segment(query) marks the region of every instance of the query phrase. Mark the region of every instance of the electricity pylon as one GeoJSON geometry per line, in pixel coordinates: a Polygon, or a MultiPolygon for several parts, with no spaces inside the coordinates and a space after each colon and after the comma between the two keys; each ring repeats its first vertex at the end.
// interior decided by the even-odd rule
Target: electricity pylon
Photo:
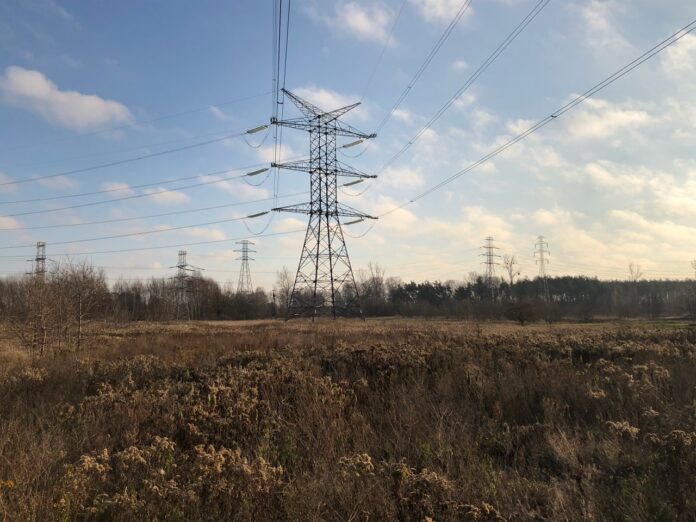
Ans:
{"type": "Polygon", "coordinates": [[[548,243],[545,241],[544,236],[538,236],[535,245],[535,254],[536,262],[539,268],[539,279],[542,285],[542,295],[545,302],[550,302],[550,297],[546,272],[546,265],[550,262],[545,256],[550,256],[550,252],[548,249],[548,243]]]}
{"type": "Polygon", "coordinates": [[[499,248],[494,246],[494,238],[489,236],[485,238],[483,248],[485,253],[479,254],[486,259],[482,263],[486,266],[485,281],[490,293],[491,300],[495,300],[495,266],[499,264],[496,260],[501,257],[494,252],[499,248]]]}
{"type": "Polygon", "coordinates": [[[272,124],[310,132],[310,159],[283,163],[273,163],[274,167],[310,173],[310,202],[306,203],[275,208],[275,211],[299,213],[309,215],[309,220],[298,268],[289,304],[289,316],[309,316],[330,315],[335,318],[340,315],[362,315],[358,297],[358,292],[349,258],[341,225],[340,217],[350,217],[357,221],[375,218],[338,202],[338,176],[361,179],[377,177],[363,173],[338,161],[336,153],[336,140],[338,136],[355,138],[359,141],[374,138],[374,134],[365,134],[340,121],[340,117],[360,104],[357,103],[327,112],[288,91],[283,90],[301,112],[303,117],[283,120],[271,119],[272,124]]]}
{"type": "Polygon", "coordinates": [[[190,300],[191,286],[191,277],[190,273],[201,269],[188,264],[187,259],[187,250],[180,250],[178,253],[178,260],[177,265],[170,268],[177,268],[177,272],[175,276],[169,279],[174,279],[176,283],[175,289],[176,293],[175,298],[175,316],[176,320],[191,320],[190,300]]]}
{"type": "Polygon", "coordinates": [[[242,254],[241,258],[236,259],[242,261],[240,273],[237,288],[237,292],[243,294],[248,294],[253,292],[253,289],[249,264],[249,260],[254,260],[249,257],[249,253],[255,251],[249,249],[249,245],[254,245],[253,241],[243,240],[235,243],[243,245],[241,250],[235,250],[235,252],[239,252],[242,254]]]}
{"type": "Polygon", "coordinates": [[[45,278],[46,268],[46,242],[36,242],[36,255],[33,261],[34,266],[33,267],[32,274],[38,278],[43,279],[45,278]]]}

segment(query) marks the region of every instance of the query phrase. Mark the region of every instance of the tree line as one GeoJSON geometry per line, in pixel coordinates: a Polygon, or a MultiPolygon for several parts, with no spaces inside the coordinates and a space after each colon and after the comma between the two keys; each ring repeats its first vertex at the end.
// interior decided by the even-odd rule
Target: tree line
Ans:
{"type": "MultiPolygon", "coordinates": [[[[176,319],[177,301],[185,300],[186,318],[193,320],[234,320],[285,317],[291,294],[294,276],[286,267],[278,272],[271,291],[258,288],[253,293],[240,293],[198,273],[187,279],[184,291],[176,280],[165,278],[118,280],[110,288],[104,271],[85,262],[67,262],[55,265],[46,273],[0,279],[0,312],[9,330],[29,348],[38,352],[66,347],[81,348],[83,321],[96,319],[122,322],[143,321],[167,321],[176,319]]],[[[363,311],[366,316],[450,316],[479,319],[510,319],[523,323],[540,320],[553,321],[568,319],[588,321],[599,317],[646,318],[677,317],[696,318],[696,282],[688,280],[643,280],[635,276],[623,281],[606,281],[580,276],[551,277],[546,279],[488,279],[472,272],[466,281],[407,281],[387,276],[379,265],[370,263],[367,268],[355,273],[363,311]]]]}

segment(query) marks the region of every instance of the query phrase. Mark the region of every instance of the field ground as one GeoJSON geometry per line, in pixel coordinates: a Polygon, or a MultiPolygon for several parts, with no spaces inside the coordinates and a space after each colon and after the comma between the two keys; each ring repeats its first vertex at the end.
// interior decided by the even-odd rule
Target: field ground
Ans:
{"type": "Polygon", "coordinates": [[[696,509],[696,330],[683,323],[613,323],[522,326],[437,319],[378,319],[365,321],[275,322],[209,322],[129,325],[89,324],[83,352],[30,356],[7,338],[0,339],[0,514],[4,520],[428,520],[693,520],[696,509]]]}

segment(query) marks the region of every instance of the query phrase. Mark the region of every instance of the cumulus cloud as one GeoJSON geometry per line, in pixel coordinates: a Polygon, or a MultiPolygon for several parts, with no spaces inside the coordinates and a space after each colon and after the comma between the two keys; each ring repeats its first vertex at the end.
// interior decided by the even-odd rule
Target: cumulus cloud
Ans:
{"type": "Polygon", "coordinates": [[[662,66],[666,73],[681,79],[684,73],[692,73],[696,71],[696,36],[690,34],[685,36],[675,45],[668,47],[664,52],[662,56],[662,66]]]}
{"type": "Polygon", "coordinates": [[[119,182],[106,182],[102,185],[104,190],[110,191],[115,197],[123,197],[128,196],[136,194],[130,187],[127,183],[119,182]]]}
{"type": "Polygon", "coordinates": [[[619,131],[637,129],[650,123],[653,119],[645,110],[621,106],[602,99],[590,99],[585,102],[582,109],[574,113],[567,122],[567,128],[571,138],[580,140],[603,139],[614,135],[619,131]]]}
{"type": "Polygon", "coordinates": [[[218,176],[201,176],[200,178],[202,182],[216,182],[213,186],[230,194],[240,200],[251,200],[269,198],[269,191],[263,188],[250,185],[242,180],[237,181],[227,180],[218,176]]]}
{"type": "Polygon", "coordinates": [[[618,50],[632,47],[621,34],[614,22],[614,17],[615,13],[619,8],[619,4],[614,0],[590,0],[577,7],[585,23],[587,43],[589,47],[604,51],[610,48],[618,50]]]}
{"type": "MultiPolygon", "coordinates": [[[[432,22],[441,22],[450,21],[462,6],[462,0],[410,0],[419,10],[425,19],[432,22]]],[[[471,16],[472,10],[468,8],[464,17],[467,18],[471,16]]]]}
{"type": "Polygon", "coordinates": [[[22,227],[21,223],[15,219],[10,217],[6,217],[0,216],[0,229],[17,229],[22,227]]]}
{"type": "Polygon", "coordinates": [[[213,228],[193,227],[194,228],[182,229],[180,232],[184,235],[194,238],[213,241],[219,240],[223,240],[227,238],[226,234],[221,230],[213,228]]]}
{"type": "Polygon", "coordinates": [[[41,72],[16,66],[8,66],[0,78],[0,97],[6,103],[26,109],[55,125],[78,131],[88,131],[110,124],[128,124],[135,120],[127,107],[118,102],[101,98],[99,96],[72,91],[61,90],[41,72]]]}
{"type": "Polygon", "coordinates": [[[332,14],[321,13],[317,8],[312,8],[308,11],[312,17],[339,31],[350,34],[361,40],[368,41],[375,41],[383,44],[394,45],[395,41],[390,35],[390,28],[393,17],[392,11],[380,3],[372,2],[368,3],[362,2],[350,1],[337,3],[332,14]]]}
{"type": "Polygon", "coordinates": [[[145,193],[149,195],[149,199],[156,204],[165,205],[169,205],[186,203],[190,201],[190,197],[185,193],[160,187],[156,189],[146,189],[145,193]]]}
{"type": "Polygon", "coordinates": [[[425,184],[425,180],[420,170],[407,167],[395,168],[397,167],[389,167],[379,177],[379,182],[386,186],[407,189],[413,189],[421,187],[425,184]]]}
{"type": "MultiPolygon", "coordinates": [[[[320,109],[328,111],[340,108],[355,103],[359,100],[359,96],[343,94],[332,90],[319,87],[315,85],[310,85],[304,87],[296,88],[293,92],[302,98],[319,107],[320,109]]],[[[364,112],[364,109],[361,108],[357,111],[364,112]]]]}

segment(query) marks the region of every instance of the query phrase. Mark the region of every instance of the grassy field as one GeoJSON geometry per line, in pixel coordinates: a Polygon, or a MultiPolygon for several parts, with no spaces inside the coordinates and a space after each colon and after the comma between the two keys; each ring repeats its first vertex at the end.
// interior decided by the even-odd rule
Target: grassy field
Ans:
{"type": "Polygon", "coordinates": [[[86,347],[80,354],[53,354],[33,359],[4,338],[0,351],[0,512],[4,520],[429,520],[694,520],[696,509],[696,332],[686,325],[626,324],[530,326],[464,323],[459,321],[394,319],[368,321],[205,323],[181,324],[89,325],[86,347]]]}

